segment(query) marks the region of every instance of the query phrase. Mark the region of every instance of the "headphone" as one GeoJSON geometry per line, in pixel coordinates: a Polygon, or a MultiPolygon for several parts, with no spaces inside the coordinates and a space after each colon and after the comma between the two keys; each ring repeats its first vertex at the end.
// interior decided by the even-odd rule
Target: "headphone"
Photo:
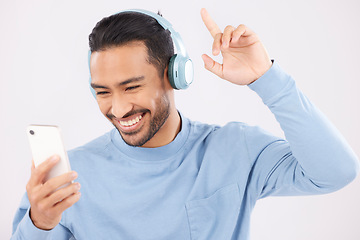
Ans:
{"type": "MultiPolygon", "coordinates": [[[[119,12],[119,13],[128,12],[136,12],[144,14],[153,17],[165,30],[169,30],[174,44],[176,48],[176,53],[171,58],[169,62],[168,72],[168,76],[171,86],[175,89],[185,89],[189,87],[193,80],[193,64],[187,53],[180,34],[173,29],[171,23],[161,16],[152,12],[144,10],[138,9],[131,9],[119,12]]],[[[90,70],[90,62],[91,52],[89,49],[88,54],[88,58],[89,72],[90,70]]],[[[92,94],[96,99],[96,93],[94,89],[90,87],[92,94]]],[[[88,82],[91,84],[91,74],[88,82]]]]}

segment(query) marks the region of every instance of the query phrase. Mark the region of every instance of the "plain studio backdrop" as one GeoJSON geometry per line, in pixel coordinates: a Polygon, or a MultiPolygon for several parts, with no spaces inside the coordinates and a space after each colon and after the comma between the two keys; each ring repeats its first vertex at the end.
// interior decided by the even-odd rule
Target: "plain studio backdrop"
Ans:
{"type": "MultiPolygon", "coordinates": [[[[222,125],[230,121],[239,121],[261,126],[276,135],[283,136],[283,132],[273,116],[258,96],[247,87],[235,86],[215,76],[203,68],[201,53],[211,54],[212,40],[200,17],[200,9],[205,6],[222,30],[227,25],[245,24],[257,33],[268,51],[271,58],[279,62],[283,69],[294,77],[299,87],[327,116],[343,134],[358,156],[360,155],[360,142],[358,138],[360,131],[360,83],[359,79],[360,57],[360,3],[356,0],[305,0],[299,1],[277,0],[231,0],[213,1],[205,0],[183,1],[103,1],[28,1],[24,0],[10,1],[0,0],[0,96],[1,192],[0,239],[9,239],[11,235],[12,221],[30,175],[31,154],[25,131],[28,124],[55,124],[61,127],[66,148],[70,149],[79,146],[108,131],[113,127],[102,115],[90,93],[88,83],[89,72],[87,62],[88,36],[97,22],[104,17],[125,9],[138,8],[161,12],[181,35],[195,66],[195,81],[187,91],[176,91],[176,106],[190,119],[222,125]]],[[[360,176],[353,182],[338,192],[320,196],[294,197],[271,197],[258,201],[253,213],[251,229],[252,240],[268,239],[285,240],[340,239],[353,240],[360,239],[360,176]]]]}

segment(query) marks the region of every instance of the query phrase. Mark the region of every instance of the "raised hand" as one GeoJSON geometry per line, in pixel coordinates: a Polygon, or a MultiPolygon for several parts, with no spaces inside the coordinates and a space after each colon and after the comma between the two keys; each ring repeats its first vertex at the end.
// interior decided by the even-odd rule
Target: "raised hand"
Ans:
{"type": "Polygon", "coordinates": [[[272,63],[265,48],[256,34],[244,25],[240,24],[237,28],[228,25],[222,33],[218,26],[210,16],[206,9],[202,8],[201,11],[201,16],[205,25],[214,39],[212,50],[213,55],[216,56],[221,52],[223,59],[223,63],[221,64],[213,60],[213,59],[204,53],[202,56],[205,66],[205,68],[218,76],[235,84],[240,85],[247,85],[255,81],[267,71],[271,67],[272,63]]]}

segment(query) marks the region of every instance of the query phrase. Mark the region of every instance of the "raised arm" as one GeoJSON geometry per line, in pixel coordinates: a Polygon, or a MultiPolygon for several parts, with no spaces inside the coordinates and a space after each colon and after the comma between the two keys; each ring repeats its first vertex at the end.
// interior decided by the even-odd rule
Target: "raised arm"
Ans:
{"type": "Polygon", "coordinates": [[[216,62],[205,53],[202,57],[205,64],[205,68],[222,78],[237,85],[247,85],[259,95],[275,116],[286,136],[286,141],[263,142],[266,138],[258,128],[249,128],[246,136],[250,158],[254,165],[252,174],[254,183],[260,198],[269,194],[286,195],[323,193],[336,190],[353,180],[359,171],[359,164],[356,156],[343,137],[329,121],[309,100],[296,86],[295,81],[281,69],[277,62],[272,63],[265,48],[255,33],[244,25],[240,25],[236,28],[228,25],[222,32],[205,9],[201,9],[201,15],[204,23],[214,40],[212,48],[213,55],[223,54],[223,64],[216,62]]]}

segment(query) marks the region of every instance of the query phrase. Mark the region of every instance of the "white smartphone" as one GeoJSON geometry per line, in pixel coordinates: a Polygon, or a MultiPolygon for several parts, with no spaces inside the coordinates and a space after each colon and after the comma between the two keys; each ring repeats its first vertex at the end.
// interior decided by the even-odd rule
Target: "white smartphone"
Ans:
{"type": "Polygon", "coordinates": [[[46,175],[45,182],[49,179],[63,174],[67,172],[71,171],[71,169],[67,154],[61,136],[59,127],[50,125],[29,125],[27,128],[27,134],[29,141],[34,163],[35,167],[36,167],[46,160],[52,156],[56,154],[60,156],[60,161],[52,168],[47,176],[46,175]]]}

